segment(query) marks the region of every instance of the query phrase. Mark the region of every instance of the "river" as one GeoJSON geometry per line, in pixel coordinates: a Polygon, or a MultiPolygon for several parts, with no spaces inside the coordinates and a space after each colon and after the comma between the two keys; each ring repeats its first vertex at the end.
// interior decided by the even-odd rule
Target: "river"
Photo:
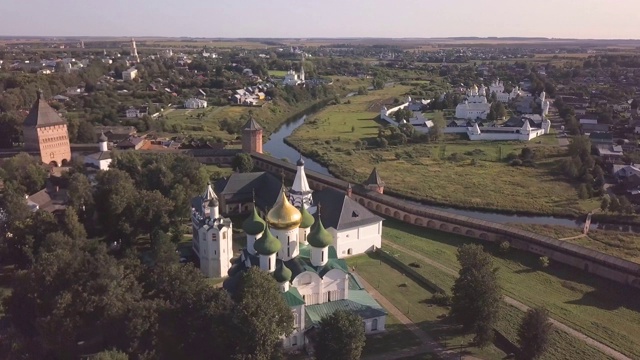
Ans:
{"type": "MultiPolygon", "coordinates": [[[[548,216],[511,215],[487,211],[457,209],[444,206],[437,206],[414,202],[415,203],[425,207],[453,213],[492,222],[503,224],[513,223],[514,224],[526,224],[559,225],[567,227],[580,228],[584,227],[584,220],[579,220],[548,216]]],[[[272,156],[279,159],[285,159],[294,164],[300,156],[299,152],[285,143],[284,139],[292,134],[294,130],[304,124],[307,117],[306,115],[284,124],[271,134],[270,139],[263,145],[263,150],[272,156]]],[[[590,229],[595,230],[614,230],[618,231],[640,233],[640,226],[634,226],[604,223],[591,222],[590,229]]],[[[305,158],[305,168],[322,174],[332,176],[327,168],[311,159],[305,158]]]]}

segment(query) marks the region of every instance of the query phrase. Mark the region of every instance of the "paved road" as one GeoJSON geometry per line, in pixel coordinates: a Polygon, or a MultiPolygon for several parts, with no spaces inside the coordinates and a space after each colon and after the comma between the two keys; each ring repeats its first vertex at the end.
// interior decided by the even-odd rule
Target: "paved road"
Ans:
{"type": "MultiPolygon", "coordinates": [[[[446,350],[429,335],[412,322],[406,315],[396,307],[363,278],[357,275],[357,272],[352,272],[357,276],[360,283],[364,286],[368,293],[390,313],[411,331],[419,339],[422,344],[420,346],[412,347],[393,352],[366,357],[365,360],[380,360],[397,359],[427,353],[433,353],[442,359],[449,360],[459,359],[459,355],[454,350],[446,350]]],[[[464,355],[463,359],[469,360],[480,359],[464,355]]]]}
{"type": "MultiPolygon", "coordinates": [[[[551,323],[558,329],[565,332],[570,335],[585,342],[589,345],[599,350],[605,354],[617,360],[631,360],[629,357],[598,341],[580,332],[575,330],[564,324],[554,319],[550,319],[551,323]]],[[[420,260],[445,272],[457,276],[458,272],[430,259],[402,246],[383,239],[384,245],[403,252],[410,254],[420,260]]],[[[504,302],[524,312],[528,311],[530,307],[508,296],[503,297],[504,302]]]]}

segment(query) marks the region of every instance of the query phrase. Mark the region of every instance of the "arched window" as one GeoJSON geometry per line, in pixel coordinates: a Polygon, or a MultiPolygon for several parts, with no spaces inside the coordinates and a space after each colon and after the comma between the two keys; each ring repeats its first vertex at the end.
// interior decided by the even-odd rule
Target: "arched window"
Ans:
{"type": "Polygon", "coordinates": [[[377,319],[373,319],[372,324],[371,330],[373,331],[377,331],[378,329],[378,319],[376,318],[377,319]]]}

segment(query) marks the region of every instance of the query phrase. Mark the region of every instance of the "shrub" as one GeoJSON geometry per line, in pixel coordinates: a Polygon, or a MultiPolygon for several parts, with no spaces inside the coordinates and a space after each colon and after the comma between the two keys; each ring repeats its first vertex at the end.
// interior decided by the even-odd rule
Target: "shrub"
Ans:
{"type": "Polygon", "coordinates": [[[330,145],[332,144],[332,140],[331,139],[327,139],[326,141],[325,139],[325,144],[330,145]]]}
{"type": "Polygon", "coordinates": [[[523,164],[522,160],[516,158],[516,159],[511,160],[509,164],[512,166],[522,166],[523,164]]]}
{"type": "Polygon", "coordinates": [[[499,248],[499,252],[504,254],[508,252],[510,248],[510,244],[508,241],[504,241],[500,243],[499,248]]]}
{"type": "Polygon", "coordinates": [[[546,268],[549,266],[550,262],[549,258],[547,256],[543,256],[538,259],[538,264],[540,268],[546,268]]]}
{"type": "Polygon", "coordinates": [[[430,300],[431,303],[436,305],[443,306],[450,306],[452,302],[451,296],[445,293],[441,292],[437,292],[432,295],[432,296],[430,300]]]}
{"type": "Polygon", "coordinates": [[[517,154],[514,152],[510,152],[510,153],[506,155],[505,160],[508,162],[514,161],[513,160],[518,158],[518,154],[517,154]]]}
{"type": "Polygon", "coordinates": [[[350,156],[351,156],[355,155],[355,151],[350,149],[351,150],[347,150],[346,154],[350,156]]]}

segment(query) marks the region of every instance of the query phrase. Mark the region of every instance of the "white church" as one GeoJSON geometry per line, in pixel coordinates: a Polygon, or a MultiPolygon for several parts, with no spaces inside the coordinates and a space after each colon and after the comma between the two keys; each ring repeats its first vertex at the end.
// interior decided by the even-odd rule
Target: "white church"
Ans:
{"type": "Polygon", "coordinates": [[[283,84],[287,86],[295,86],[301,84],[302,84],[306,81],[305,78],[305,73],[304,68],[301,64],[301,70],[299,74],[294,71],[293,69],[289,70],[285,77],[283,81],[283,84]]]}
{"type": "Polygon", "coordinates": [[[486,94],[486,89],[483,84],[480,89],[475,84],[473,87],[467,90],[466,96],[462,103],[461,103],[456,106],[455,117],[458,119],[465,119],[472,120],[481,119],[485,120],[490,112],[491,104],[487,101],[486,94]]]}
{"type": "Polygon", "coordinates": [[[518,86],[514,87],[510,93],[505,92],[505,87],[503,82],[499,78],[489,86],[489,97],[494,93],[496,93],[497,100],[504,103],[508,103],[510,100],[514,99],[522,94],[518,86]]]}
{"type": "Polygon", "coordinates": [[[193,249],[200,259],[200,269],[206,277],[228,277],[223,284],[228,291],[234,289],[242,272],[253,266],[272,274],[279,285],[283,297],[289,305],[294,316],[294,333],[282,340],[284,348],[288,350],[308,349],[312,345],[307,335],[317,326],[321,319],[339,309],[355,312],[362,317],[366,335],[385,331],[386,312],[364,289],[355,276],[351,274],[343,258],[379,248],[381,244],[382,218],[371,213],[344,193],[335,190],[311,191],[304,170],[304,161],[297,162],[297,172],[293,185],[288,191],[280,184],[275,186],[265,173],[233,174],[227,181],[217,185],[221,192],[217,194],[210,184],[203,194],[192,200],[193,249]],[[235,198],[244,197],[248,189],[253,197],[250,214],[242,224],[246,237],[246,247],[235,257],[232,246],[232,222],[219,213],[221,209],[239,209],[233,202],[235,198]],[[264,218],[259,213],[260,204],[270,209],[264,218]],[[267,204],[273,195],[276,201],[267,204]]]}

